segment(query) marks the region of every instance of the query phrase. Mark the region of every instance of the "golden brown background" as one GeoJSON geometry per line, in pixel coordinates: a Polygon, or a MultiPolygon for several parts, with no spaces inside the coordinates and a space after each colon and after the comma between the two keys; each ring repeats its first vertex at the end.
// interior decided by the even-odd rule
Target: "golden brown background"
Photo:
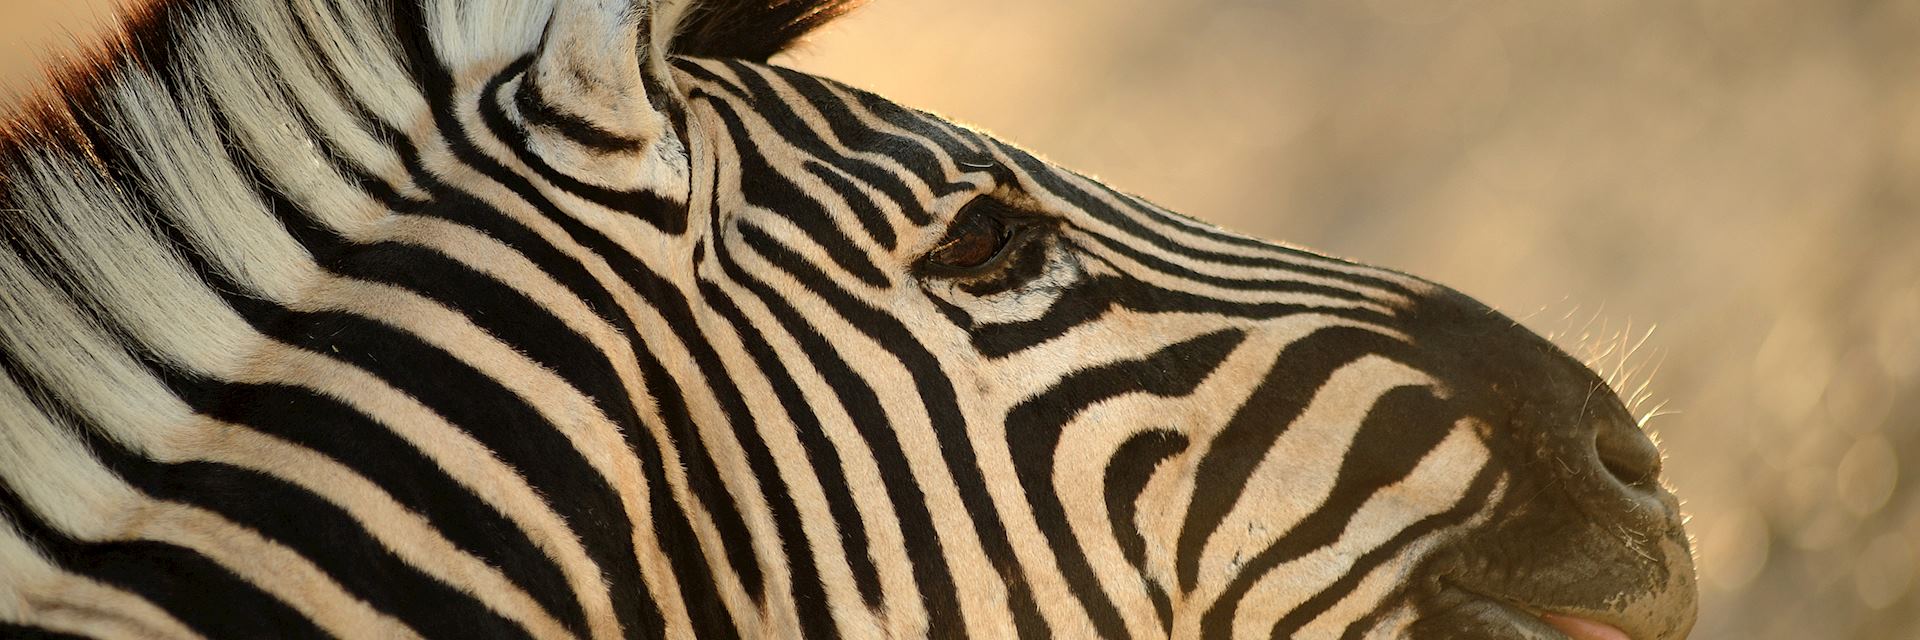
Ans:
{"type": "MultiPolygon", "coordinates": [[[[1809,0],[877,0],[784,61],[971,123],[1173,207],[1238,229],[1424,275],[1484,299],[1617,371],[1625,345],[1642,344],[1623,367],[1660,368],[1650,387],[1664,414],[1651,422],[1670,452],[1669,475],[1694,516],[1704,601],[1696,638],[1920,638],[1920,211],[1920,2],[1809,0]]],[[[105,15],[100,1],[0,0],[0,76],[17,87],[39,61],[105,15]]]]}

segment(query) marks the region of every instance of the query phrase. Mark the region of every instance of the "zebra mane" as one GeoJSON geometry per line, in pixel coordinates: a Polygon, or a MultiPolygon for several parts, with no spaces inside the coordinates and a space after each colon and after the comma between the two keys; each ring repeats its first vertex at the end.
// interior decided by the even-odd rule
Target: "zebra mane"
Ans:
{"type": "MultiPolygon", "coordinates": [[[[866,0],[634,0],[642,4],[655,4],[653,40],[669,44],[655,52],[663,56],[679,55],[716,58],[735,58],[762,62],[786,50],[817,29],[864,4],[866,0]]],[[[154,62],[171,55],[168,32],[191,21],[193,14],[213,9],[221,3],[204,0],[137,0],[121,5],[118,27],[92,40],[79,51],[49,66],[50,75],[42,82],[38,98],[60,98],[92,89],[99,73],[128,56],[154,62]]],[[[38,116],[46,105],[37,100],[22,100],[11,110],[20,115],[38,116]]],[[[394,2],[418,2],[422,0],[390,0],[394,2]]]]}
{"type": "MultiPolygon", "coordinates": [[[[166,72],[169,61],[176,56],[176,31],[191,25],[221,29],[239,29],[222,0],[137,0],[121,5],[118,27],[100,35],[77,51],[48,66],[44,77],[11,105],[0,105],[0,165],[7,165],[22,146],[75,143],[74,120],[89,118],[116,72],[130,66],[147,70],[166,83],[183,80],[166,72]]],[[[664,70],[664,58],[675,56],[734,58],[763,62],[795,45],[800,39],[863,4],[866,0],[633,0],[638,4],[651,4],[650,27],[642,33],[652,40],[651,63],[664,70]]],[[[508,2],[515,7],[512,20],[536,19],[528,10],[540,2],[508,2]]],[[[347,1],[368,11],[386,3],[365,0],[347,1]]],[[[387,0],[395,4],[424,3],[428,0],[387,0]]],[[[4,184],[4,169],[0,167],[0,184],[4,184]]],[[[416,47],[428,47],[423,43],[409,43],[416,47]]]]}

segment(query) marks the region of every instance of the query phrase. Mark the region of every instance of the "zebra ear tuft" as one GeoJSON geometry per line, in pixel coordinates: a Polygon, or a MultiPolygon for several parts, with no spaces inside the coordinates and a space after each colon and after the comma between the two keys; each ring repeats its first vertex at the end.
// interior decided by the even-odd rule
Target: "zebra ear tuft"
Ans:
{"type": "Polygon", "coordinates": [[[599,121],[601,116],[635,113],[631,108],[636,100],[657,100],[663,97],[649,90],[654,83],[647,77],[653,71],[646,47],[641,45],[647,14],[647,3],[630,0],[558,0],[548,21],[528,77],[538,90],[572,108],[587,110],[582,115],[599,121]]]}
{"type": "Polygon", "coordinates": [[[734,58],[763,62],[794,45],[804,36],[863,4],[864,0],[685,0],[678,9],[669,54],[701,57],[734,58]]]}
{"type": "Polygon", "coordinates": [[[530,64],[516,85],[512,85],[514,106],[526,124],[529,141],[547,163],[569,176],[593,176],[579,187],[583,192],[612,194],[602,198],[613,203],[619,193],[652,193],[674,198],[684,195],[687,157],[677,133],[672,130],[673,99],[662,82],[657,52],[645,43],[654,6],[645,0],[558,0],[530,64]]]}

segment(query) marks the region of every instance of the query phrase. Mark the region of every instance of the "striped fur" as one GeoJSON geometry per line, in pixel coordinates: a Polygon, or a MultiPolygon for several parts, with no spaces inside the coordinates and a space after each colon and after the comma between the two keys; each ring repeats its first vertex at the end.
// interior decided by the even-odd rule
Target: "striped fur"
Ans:
{"type": "Polygon", "coordinates": [[[1585,481],[1651,482],[1658,467],[1631,445],[1527,424],[1631,424],[1610,390],[1563,355],[1485,308],[1424,280],[1231,235],[1058,168],[986,135],[763,60],[848,6],[846,2],[628,4],[623,0],[175,0],[150,7],[118,42],[11,123],[0,169],[0,635],[42,632],[102,637],[1375,637],[1521,634],[1460,613],[1462,592],[1600,619],[1646,638],[1680,637],[1691,624],[1692,571],[1671,496],[1650,483],[1628,498],[1567,487],[1585,481]],[[930,261],[971,206],[1019,227],[990,272],[953,275],[930,261]],[[1478,546],[1511,539],[1585,549],[1619,584],[1598,596],[1576,588],[1594,572],[1557,573],[1553,553],[1500,555],[1478,546]],[[1597,462],[1575,473],[1560,446],[1598,439],[1597,462]]]}

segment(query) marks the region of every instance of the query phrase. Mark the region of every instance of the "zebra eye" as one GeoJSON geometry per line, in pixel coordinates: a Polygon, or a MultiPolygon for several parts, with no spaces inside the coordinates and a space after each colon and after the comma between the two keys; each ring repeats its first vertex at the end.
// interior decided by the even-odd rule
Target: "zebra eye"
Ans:
{"type": "Polygon", "coordinates": [[[1032,236],[1032,231],[1039,228],[1039,220],[1030,214],[1019,211],[993,198],[982,197],[964,207],[955,218],[939,243],[923,260],[923,265],[933,276],[960,277],[983,275],[1005,264],[1032,236]]]}

